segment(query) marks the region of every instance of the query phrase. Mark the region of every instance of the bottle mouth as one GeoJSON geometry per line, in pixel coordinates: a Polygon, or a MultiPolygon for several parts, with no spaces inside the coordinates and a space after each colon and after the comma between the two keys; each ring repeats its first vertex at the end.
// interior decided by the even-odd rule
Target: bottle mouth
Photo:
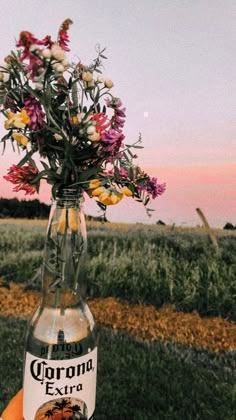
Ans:
{"type": "Polygon", "coordinates": [[[77,208],[81,210],[82,210],[83,206],[84,200],[83,192],[81,188],[76,187],[64,186],[66,187],[61,187],[56,193],[56,195],[54,199],[52,199],[52,203],[53,205],[58,207],[59,208],[71,208],[69,207],[77,208]]]}

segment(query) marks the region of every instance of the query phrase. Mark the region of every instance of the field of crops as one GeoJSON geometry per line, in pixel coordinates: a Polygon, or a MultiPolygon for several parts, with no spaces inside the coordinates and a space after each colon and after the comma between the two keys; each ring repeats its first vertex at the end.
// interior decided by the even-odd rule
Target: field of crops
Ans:
{"type": "MultiPolygon", "coordinates": [[[[88,246],[89,254],[87,270],[88,297],[118,297],[132,303],[140,303],[151,304],[158,308],[165,304],[172,304],[177,311],[190,312],[196,311],[203,317],[221,316],[231,322],[236,322],[236,235],[221,231],[217,232],[218,252],[202,229],[181,229],[164,227],[136,225],[134,226],[88,223],[88,246]]],[[[97,419],[115,419],[200,420],[236,420],[236,351],[216,353],[202,348],[196,348],[165,341],[150,343],[140,342],[124,333],[117,333],[101,328],[98,391],[97,419]]],[[[14,224],[5,221],[0,224],[0,275],[6,283],[12,281],[26,284],[29,289],[40,289],[40,277],[36,274],[42,261],[42,253],[46,226],[45,223],[14,224]]],[[[21,379],[24,320],[0,318],[0,338],[2,345],[0,365],[0,377],[8,377],[7,382],[1,388],[0,411],[8,399],[20,386],[21,379]],[[13,340],[15,344],[14,353],[11,344],[13,340]]]]}

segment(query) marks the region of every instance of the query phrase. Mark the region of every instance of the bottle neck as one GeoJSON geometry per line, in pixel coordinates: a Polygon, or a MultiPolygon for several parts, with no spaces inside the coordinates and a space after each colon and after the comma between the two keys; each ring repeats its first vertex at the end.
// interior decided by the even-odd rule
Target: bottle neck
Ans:
{"type": "Polygon", "coordinates": [[[73,189],[64,189],[59,192],[51,207],[46,237],[44,254],[43,271],[43,303],[55,307],[67,306],[77,302],[79,297],[81,286],[83,282],[87,245],[86,224],[83,209],[83,198],[81,193],[73,189]]]}

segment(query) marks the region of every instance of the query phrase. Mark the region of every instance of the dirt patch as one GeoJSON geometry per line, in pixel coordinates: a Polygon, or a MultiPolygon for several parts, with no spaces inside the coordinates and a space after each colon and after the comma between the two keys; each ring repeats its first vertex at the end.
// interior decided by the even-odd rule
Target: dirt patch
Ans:
{"type": "MultiPolygon", "coordinates": [[[[164,340],[173,341],[197,348],[204,348],[216,351],[231,351],[236,350],[236,324],[227,321],[219,317],[211,318],[202,318],[196,313],[188,313],[176,312],[173,306],[169,305],[165,305],[161,309],[157,309],[153,306],[149,305],[129,304],[119,299],[111,297],[103,299],[92,299],[88,301],[89,306],[95,318],[97,324],[119,330],[127,331],[131,335],[148,341],[164,340]]],[[[26,318],[30,317],[40,301],[40,292],[24,291],[23,285],[11,283],[10,290],[0,286],[0,315],[7,316],[13,316],[21,318],[26,318]]]]}

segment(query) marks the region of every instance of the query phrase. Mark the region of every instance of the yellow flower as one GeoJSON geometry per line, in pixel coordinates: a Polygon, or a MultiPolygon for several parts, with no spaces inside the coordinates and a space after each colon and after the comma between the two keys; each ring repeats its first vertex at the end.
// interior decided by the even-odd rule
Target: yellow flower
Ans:
{"type": "Polygon", "coordinates": [[[30,122],[30,118],[25,109],[22,109],[20,113],[20,115],[22,122],[26,125],[30,122]]]}
{"type": "Polygon", "coordinates": [[[73,230],[75,233],[78,229],[78,218],[77,209],[75,208],[70,208],[69,211],[69,227],[73,233],[73,230]]]}
{"type": "Polygon", "coordinates": [[[99,179],[92,179],[89,183],[89,189],[94,189],[98,188],[101,184],[99,179]]]}
{"type": "Polygon", "coordinates": [[[114,205],[118,203],[121,199],[122,198],[117,195],[118,194],[112,193],[109,198],[110,202],[109,204],[112,205],[114,205]]]}
{"type": "Polygon", "coordinates": [[[130,197],[134,194],[132,192],[128,187],[124,186],[121,190],[121,191],[125,196],[130,197]]]}
{"type": "Polygon", "coordinates": [[[16,114],[10,111],[7,112],[7,116],[8,120],[5,121],[4,124],[5,129],[14,128],[12,127],[21,128],[25,128],[25,127],[30,121],[30,119],[26,111],[23,108],[19,114],[16,114]]]}
{"type": "Polygon", "coordinates": [[[105,188],[100,186],[101,187],[95,188],[92,192],[92,196],[100,196],[103,192],[107,191],[105,188]]]}
{"type": "Polygon", "coordinates": [[[108,190],[104,189],[106,190],[100,194],[98,198],[100,202],[104,204],[105,205],[114,205],[118,203],[123,197],[123,194],[118,192],[112,192],[108,190]]]}
{"type": "Polygon", "coordinates": [[[78,116],[72,116],[70,119],[71,124],[73,125],[77,125],[79,122],[78,116]]]}
{"type": "Polygon", "coordinates": [[[104,188],[104,191],[100,194],[98,198],[100,202],[104,204],[104,205],[108,205],[110,202],[109,195],[110,197],[110,191],[109,191],[104,188]]]}
{"type": "Polygon", "coordinates": [[[26,146],[28,142],[29,141],[27,137],[20,133],[13,133],[12,135],[13,139],[17,141],[21,146],[26,146]]]}

